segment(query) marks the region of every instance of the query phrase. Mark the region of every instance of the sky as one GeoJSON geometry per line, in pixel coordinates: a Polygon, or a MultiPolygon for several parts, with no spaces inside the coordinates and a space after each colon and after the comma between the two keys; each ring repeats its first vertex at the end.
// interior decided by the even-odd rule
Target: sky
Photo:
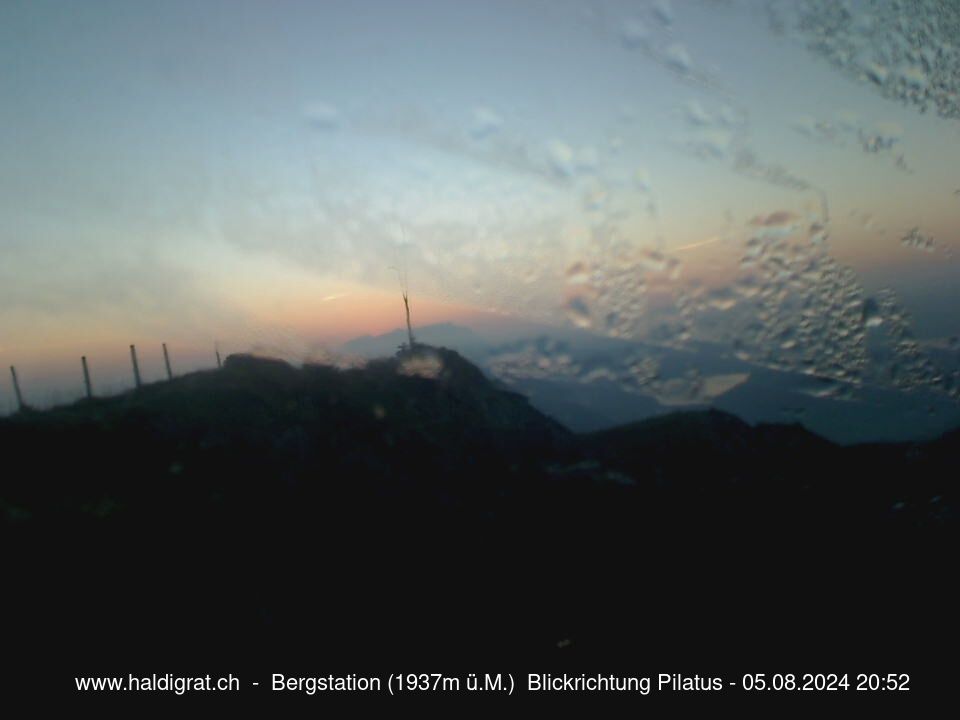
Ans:
{"type": "Polygon", "coordinates": [[[758,231],[796,235],[796,247],[849,269],[864,297],[892,287],[917,337],[933,342],[958,335],[960,208],[960,121],[885,96],[869,78],[831,65],[795,27],[779,33],[766,2],[604,2],[548,0],[295,2],[291,1],[5,1],[0,12],[0,364],[17,366],[30,392],[54,402],[79,393],[78,357],[90,356],[99,388],[120,389],[131,381],[124,365],[129,343],[143,348],[146,376],[160,376],[159,343],[168,342],[181,369],[210,365],[215,341],[228,351],[267,350],[299,359],[358,335],[385,332],[402,324],[401,286],[411,290],[415,323],[529,320],[641,337],[693,296],[706,309],[742,278],[745,247],[758,231]]]}

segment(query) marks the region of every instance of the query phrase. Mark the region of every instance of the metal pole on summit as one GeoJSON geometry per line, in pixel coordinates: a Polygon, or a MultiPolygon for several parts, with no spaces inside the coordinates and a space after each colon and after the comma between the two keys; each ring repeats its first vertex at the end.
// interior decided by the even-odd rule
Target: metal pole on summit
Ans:
{"type": "Polygon", "coordinates": [[[90,400],[93,397],[91,381],[88,366],[87,357],[83,355],[81,359],[86,393],[86,397],[90,400]]]}
{"type": "Polygon", "coordinates": [[[163,354],[164,358],[165,366],[168,380],[172,380],[173,376],[170,362],[169,355],[166,343],[162,343],[163,354]]]}
{"type": "Polygon", "coordinates": [[[25,407],[16,371],[14,366],[10,366],[11,377],[14,390],[18,405],[18,410],[23,411],[25,407]]]}
{"type": "Polygon", "coordinates": [[[405,251],[406,245],[406,234],[402,225],[400,229],[401,235],[400,249],[401,253],[399,267],[391,266],[391,269],[397,270],[398,278],[400,283],[405,310],[406,322],[408,333],[408,349],[412,351],[415,346],[415,342],[410,315],[409,292],[409,286],[405,251]]]}
{"type": "Polygon", "coordinates": [[[139,370],[135,345],[131,344],[130,347],[130,351],[132,366],[136,388],[141,388],[141,378],[139,370]]]}
{"type": "Polygon", "coordinates": [[[406,314],[406,321],[408,332],[409,344],[409,348],[413,350],[415,342],[412,330],[408,292],[404,289],[403,296],[406,314]]]}

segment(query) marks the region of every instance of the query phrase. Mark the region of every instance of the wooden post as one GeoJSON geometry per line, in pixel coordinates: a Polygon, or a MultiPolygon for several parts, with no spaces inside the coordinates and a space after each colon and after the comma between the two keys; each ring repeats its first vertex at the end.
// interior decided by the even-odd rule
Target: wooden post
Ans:
{"type": "Polygon", "coordinates": [[[130,344],[130,351],[135,384],[136,388],[141,388],[141,380],[135,346],[136,345],[130,344]]]}
{"type": "Polygon", "coordinates": [[[14,366],[10,366],[10,371],[11,373],[13,386],[18,405],[18,409],[22,412],[25,408],[17,374],[14,366]]]}
{"type": "Polygon", "coordinates": [[[81,357],[85,387],[87,399],[92,399],[93,395],[92,392],[92,388],[86,355],[81,357]]]}
{"type": "Polygon", "coordinates": [[[172,380],[173,376],[170,361],[167,346],[165,342],[162,345],[164,359],[168,380],[172,380]]]}
{"type": "Polygon", "coordinates": [[[215,343],[215,352],[218,370],[219,369],[223,368],[222,367],[221,357],[219,351],[218,345],[219,344],[215,343]]]}

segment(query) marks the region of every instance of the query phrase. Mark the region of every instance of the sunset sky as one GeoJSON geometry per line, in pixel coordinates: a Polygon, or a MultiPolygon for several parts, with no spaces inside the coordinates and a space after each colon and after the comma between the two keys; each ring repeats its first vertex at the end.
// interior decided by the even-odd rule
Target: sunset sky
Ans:
{"type": "MultiPolygon", "coordinates": [[[[145,372],[159,374],[159,343],[175,346],[183,367],[210,364],[214,340],[230,351],[272,347],[299,357],[359,335],[387,331],[402,324],[401,283],[405,273],[419,323],[517,317],[562,325],[566,275],[600,236],[674,257],[681,270],[665,282],[723,286],[736,271],[753,219],[781,211],[810,222],[827,211],[830,256],[853,269],[867,292],[892,286],[913,316],[918,337],[959,335],[960,122],[889,100],[807,51],[801,38],[773,33],[762,2],[565,2],[549,0],[293,2],[277,1],[56,2],[12,0],[0,5],[0,364],[17,366],[31,392],[78,393],[77,359],[84,353],[96,361],[104,388],[129,385],[123,365],[130,342],[150,349],[145,372]],[[936,242],[930,252],[900,242],[915,227],[936,242]],[[742,165],[753,157],[753,177],[742,165]]],[[[10,397],[4,381],[0,411],[10,397]]]]}

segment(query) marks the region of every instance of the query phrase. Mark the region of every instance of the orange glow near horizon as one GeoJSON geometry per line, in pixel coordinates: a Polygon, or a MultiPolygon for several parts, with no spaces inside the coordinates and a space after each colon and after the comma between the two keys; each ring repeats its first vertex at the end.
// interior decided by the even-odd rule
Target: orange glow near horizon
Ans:
{"type": "MultiPolygon", "coordinates": [[[[400,290],[393,292],[360,286],[339,285],[335,291],[324,294],[304,293],[295,288],[271,297],[253,316],[255,323],[268,324],[279,321],[288,328],[318,341],[333,343],[341,343],[357,336],[382,334],[406,325],[400,290]]],[[[411,297],[411,314],[414,326],[474,319],[489,314],[475,308],[430,297],[417,297],[414,293],[411,297]]]]}

